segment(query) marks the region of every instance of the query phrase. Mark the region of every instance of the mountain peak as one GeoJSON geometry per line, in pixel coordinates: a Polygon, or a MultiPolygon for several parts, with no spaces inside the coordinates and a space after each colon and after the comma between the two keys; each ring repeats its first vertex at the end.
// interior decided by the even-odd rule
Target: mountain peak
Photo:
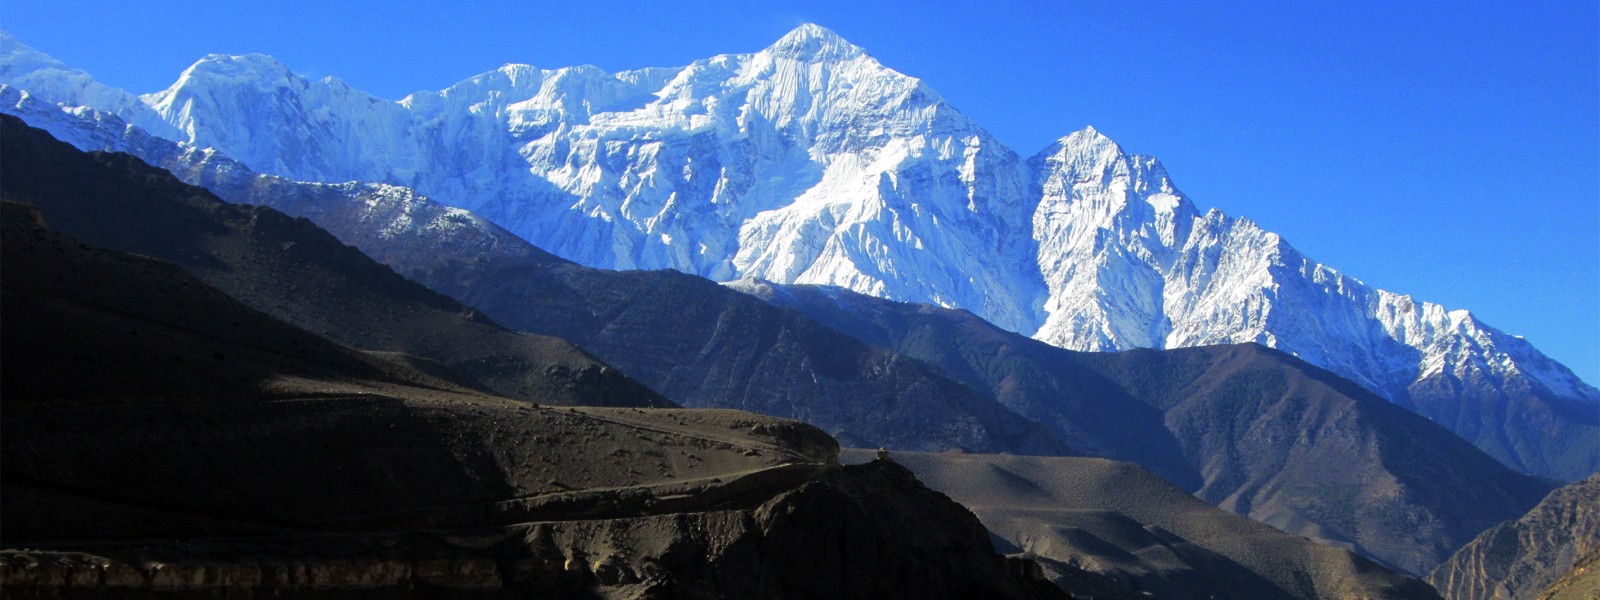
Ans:
{"type": "Polygon", "coordinates": [[[139,98],[128,92],[99,83],[88,74],[26,45],[9,32],[0,29],[0,84],[12,87],[39,101],[64,107],[83,107],[114,115],[158,135],[173,135],[174,131],[141,104],[139,98]]]}
{"type": "Polygon", "coordinates": [[[276,77],[282,77],[291,74],[288,67],[270,55],[258,54],[231,55],[227,54],[209,54],[192,65],[184,74],[204,73],[210,75],[221,75],[233,77],[270,75],[276,77]]]}
{"type": "Polygon", "coordinates": [[[1068,161],[1076,157],[1100,156],[1104,158],[1118,157],[1125,154],[1119,145],[1091,125],[1061,138],[1034,156],[1036,160],[1068,161]]]}
{"type": "Polygon", "coordinates": [[[1072,133],[1064,137],[1059,141],[1064,144],[1082,144],[1091,143],[1096,144],[1101,143],[1112,142],[1109,137],[1100,132],[1093,125],[1087,125],[1082,129],[1072,133]]]}
{"type": "Polygon", "coordinates": [[[191,93],[222,87],[238,86],[259,90],[267,90],[286,85],[297,79],[303,79],[273,57],[263,54],[232,55],[228,54],[209,54],[197,61],[184,71],[174,83],[165,90],[146,96],[147,101],[154,105],[181,94],[186,89],[191,93]]]}
{"type": "Polygon", "coordinates": [[[796,27],[764,51],[772,54],[805,61],[845,60],[866,54],[861,48],[852,44],[831,30],[812,23],[806,23],[796,27]]]}
{"type": "Polygon", "coordinates": [[[70,70],[67,66],[54,58],[23,43],[8,31],[0,30],[0,66],[0,72],[22,72],[46,68],[70,70]]]}

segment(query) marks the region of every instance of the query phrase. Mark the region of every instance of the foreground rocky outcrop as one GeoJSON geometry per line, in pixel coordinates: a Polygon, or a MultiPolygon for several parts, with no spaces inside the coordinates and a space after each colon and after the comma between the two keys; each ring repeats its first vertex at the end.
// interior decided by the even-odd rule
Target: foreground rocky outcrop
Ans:
{"type": "Polygon", "coordinates": [[[848,467],[827,466],[820,475],[753,507],[591,520],[553,520],[484,530],[300,537],[271,540],[88,545],[93,551],[0,550],[0,583],[9,598],[75,596],[217,598],[320,597],[418,597],[805,598],[1067,598],[1040,577],[1036,564],[995,556],[977,519],[958,505],[918,484],[907,470],[887,462],[848,467]]]}
{"type": "Polygon", "coordinates": [[[1592,600],[1600,595],[1600,551],[1592,551],[1588,556],[1578,561],[1575,565],[1540,594],[1539,600],[1592,600]]]}
{"type": "MultiPolygon", "coordinates": [[[[1390,598],[1438,599],[1438,595],[1426,583],[1384,568],[1349,551],[1316,543],[1208,505],[1134,464],[1093,458],[895,452],[892,459],[914,471],[919,479],[973,510],[1007,553],[1041,562],[1043,575],[1076,596],[1110,599],[1159,597],[1166,600],[1390,598]]],[[[848,449],[841,455],[846,463],[867,459],[871,453],[848,449]]]]}
{"type": "Polygon", "coordinates": [[[1548,597],[1592,598],[1600,594],[1600,577],[1596,576],[1596,559],[1600,552],[1600,472],[1585,479],[1555,490],[1523,517],[1494,526],[1464,547],[1432,573],[1429,579],[1449,600],[1529,600],[1548,597]]]}

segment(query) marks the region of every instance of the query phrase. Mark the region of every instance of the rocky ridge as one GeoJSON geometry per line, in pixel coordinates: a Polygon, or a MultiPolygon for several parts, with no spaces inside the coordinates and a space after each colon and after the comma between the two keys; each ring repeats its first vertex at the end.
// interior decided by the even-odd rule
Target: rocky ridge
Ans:
{"type": "Polygon", "coordinates": [[[1553,491],[1527,514],[1513,521],[1507,521],[1487,530],[1432,572],[1428,579],[1449,600],[1530,600],[1558,592],[1575,595],[1600,593],[1600,583],[1594,575],[1595,555],[1600,552],[1600,473],[1553,491]]]}
{"type": "MultiPolygon", "coordinates": [[[[920,480],[971,508],[1008,553],[1040,561],[1047,575],[1076,597],[1127,599],[1153,597],[1174,600],[1303,598],[1439,598],[1425,582],[1388,571],[1348,551],[1313,542],[1208,505],[1137,466],[1105,459],[894,452],[892,459],[915,472],[920,480]]],[[[869,450],[845,450],[841,456],[846,464],[872,458],[869,450]]]]}

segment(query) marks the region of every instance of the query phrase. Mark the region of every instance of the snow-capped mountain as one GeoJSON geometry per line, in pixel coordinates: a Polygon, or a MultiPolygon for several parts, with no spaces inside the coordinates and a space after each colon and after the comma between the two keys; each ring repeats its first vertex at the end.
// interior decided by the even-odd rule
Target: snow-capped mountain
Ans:
{"type": "Polygon", "coordinates": [[[1441,422],[1507,463],[1531,472],[1574,479],[1600,466],[1600,443],[1566,443],[1547,451],[1525,441],[1555,423],[1600,421],[1600,392],[1526,343],[1460,312],[1375,289],[1305,257],[1249,220],[1200,210],[1176,188],[1156,159],[1127,153],[1092,127],[1070,135],[1025,161],[917,80],[889,69],[830,31],[806,24],[760,52],[717,56],[683,67],[606,73],[590,66],[549,70],[511,64],[444,89],[389,102],[350,88],[337,79],[307,80],[267,56],[207,56],[164,91],[137,97],[104,86],[7,36],[0,37],[0,82],[62,107],[96,109],[197,152],[209,148],[261,173],[317,182],[361,181],[403,186],[482,215],[550,251],[586,265],[610,268],[673,268],[721,281],[754,277],[775,282],[834,285],[881,297],[967,309],[999,325],[1069,349],[1102,350],[1256,341],[1296,354],[1441,422]]]}
{"type": "Polygon", "coordinates": [[[1276,348],[1336,373],[1452,429],[1502,461],[1529,472],[1575,480],[1600,467],[1600,392],[1523,340],[1490,327],[1467,312],[1376,289],[1302,255],[1279,236],[1244,218],[1231,218],[1214,209],[1202,213],[1174,185],[1155,158],[1128,153],[1092,128],[1067,136],[1028,161],[1039,200],[1033,219],[1040,269],[1049,287],[1045,321],[1032,337],[1063,348],[1101,351],[1145,347],[1170,348],[1253,342],[1276,348]]]}
{"type": "Polygon", "coordinates": [[[1049,287],[1046,320],[1033,337],[1061,347],[1099,351],[1144,347],[1170,348],[1248,342],[1275,347],[1339,373],[1391,398],[1404,397],[1412,380],[1448,370],[1458,376],[1477,373],[1522,374],[1569,398],[1595,397],[1594,389],[1541,355],[1522,340],[1489,327],[1469,314],[1373,288],[1305,257],[1277,235],[1244,218],[1231,218],[1214,209],[1203,214],[1173,184],[1155,158],[1129,154],[1090,127],[1067,137],[1029,160],[1040,202],[1033,216],[1034,234],[1040,245],[1039,266],[1049,287]]]}
{"type": "MultiPolygon", "coordinates": [[[[94,98],[34,91],[41,99],[109,111],[148,131],[178,130],[177,141],[221,151],[260,172],[307,181],[368,181],[407,186],[488,217],[547,250],[585,264],[613,268],[672,268],[720,280],[752,275],[776,281],[837,285],[891,298],[972,307],[1012,330],[1030,328],[1042,286],[1031,266],[1031,243],[1026,234],[1026,175],[1018,158],[919,81],[887,69],[866,53],[818,26],[803,26],[760,53],[714,57],[682,68],[606,73],[589,66],[546,70],[510,64],[443,90],[386,103],[334,79],[306,80],[269,57],[210,55],[192,65],[167,90],[142,96],[138,111],[94,98]]],[[[20,77],[13,85],[34,92],[20,77]]]]}

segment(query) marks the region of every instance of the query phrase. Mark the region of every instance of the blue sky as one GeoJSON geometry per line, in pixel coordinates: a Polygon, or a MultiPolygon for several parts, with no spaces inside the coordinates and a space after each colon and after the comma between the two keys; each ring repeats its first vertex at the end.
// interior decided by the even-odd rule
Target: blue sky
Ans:
{"type": "Polygon", "coordinates": [[[593,64],[608,70],[681,65],[713,54],[758,51],[801,22],[817,22],[861,46],[891,68],[920,78],[1024,156],[1090,123],[1132,151],[1161,157],[1178,186],[1200,205],[1250,217],[1316,259],[1379,287],[1473,312],[1490,324],[1528,339],[1592,383],[1600,383],[1600,10],[1595,2],[1316,2],[1235,4],[1219,2],[761,2],[262,2],[107,2],[7,0],[0,10],[0,28],[109,84],[142,93],[165,88],[181,70],[205,53],[267,52],[305,75],[337,75],[355,87],[392,99],[420,89],[437,89],[511,61],[547,67],[593,64]]]}

